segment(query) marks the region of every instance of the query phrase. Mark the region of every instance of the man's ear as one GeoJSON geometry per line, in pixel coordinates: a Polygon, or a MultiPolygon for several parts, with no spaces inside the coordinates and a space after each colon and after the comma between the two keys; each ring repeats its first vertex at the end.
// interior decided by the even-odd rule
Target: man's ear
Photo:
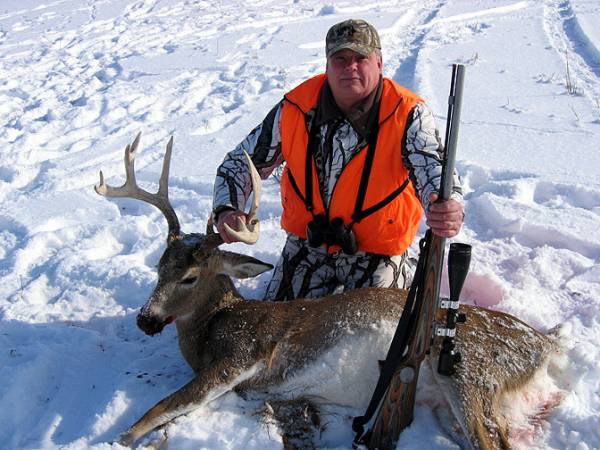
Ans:
{"type": "Polygon", "coordinates": [[[221,251],[220,255],[222,258],[222,266],[218,272],[235,278],[242,279],[253,277],[272,269],[274,266],[268,263],[265,263],[253,257],[225,251],[221,251]]]}

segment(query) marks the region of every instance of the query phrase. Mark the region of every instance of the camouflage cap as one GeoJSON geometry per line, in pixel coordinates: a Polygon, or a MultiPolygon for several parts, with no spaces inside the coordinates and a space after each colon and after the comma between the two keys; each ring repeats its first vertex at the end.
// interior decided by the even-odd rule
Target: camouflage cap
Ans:
{"type": "Polygon", "coordinates": [[[364,20],[358,20],[350,19],[334,25],[329,30],[326,37],[326,55],[328,59],[334,53],[343,49],[349,49],[365,56],[369,55],[376,49],[381,49],[381,45],[379,36],[375,28],[364,20]]]}

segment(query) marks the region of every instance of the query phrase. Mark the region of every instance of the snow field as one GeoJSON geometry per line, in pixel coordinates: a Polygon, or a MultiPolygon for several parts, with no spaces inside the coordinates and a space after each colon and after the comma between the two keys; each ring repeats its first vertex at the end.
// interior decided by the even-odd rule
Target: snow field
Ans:
{"type": "MultiPolygon", "coordinates": [[[[600,449],[600,358],[597,343],[600,339],[600,180],[600,69],[598,24],[600,6],[590,0],[471,1],[447,0],[318,3],[314,1],[152,0],[46,1],[25,0],[0,4],[0,382],[0,447],[8,449],[103,448],[156,402],[188,381],[193,374],[179,354],[174,328],[150,339],[135,328],[135,315],[154,285],[156,264],[164,248],[167,227],[160,212],[131,200],[108,201],[92,192],[101,169],[111,185],[123,182],[123,148],[142,130],[142,138],[136,164],[139,184],[155,191],[168,136],[175,138],[169,193],[185,232],[204,230],[210,206],[214,173],[223,156],[252,129],[289,88],[324,69],[324,34],[332,24],[350,17],[364,17],[381,31],[386,75],[421,94],[433,108],[443,133],[451,63],[468,65],[457,163],[465,186],[466,222],[458,241],[473,244],[473,261],[464,292],[465,302],[507,311],[545,332],[561,323],[567,361],[550,372],[552,382],[567,395],[541,426],[522,429],[528,448],[600,449]]],[[[255,414],[264,399],[245,399],[231,393],[168,426],[171,448],[282,448],[277,431],[255,414]]],[[[429,373],[423,370],[413,425],[403,434],[398,448],[458,449],[444,403],[429,373]]],[[[265,181],[260,212],[262,239],[253,247],[238,244],[227,247],[274,264],[283,242],[277,181],[265,181]]],[[[330,407],[321,444],[327,448],[349,448],[351,407],[330,407]]],[[[269,273],[239,284],[244,296],[261,298],[269,273]]]]}

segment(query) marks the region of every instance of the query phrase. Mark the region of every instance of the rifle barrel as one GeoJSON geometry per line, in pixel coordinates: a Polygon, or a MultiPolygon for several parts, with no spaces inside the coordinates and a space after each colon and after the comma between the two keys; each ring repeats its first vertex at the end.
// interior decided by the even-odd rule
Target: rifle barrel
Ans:
{"type": "Polygon", "coordinates": [[[442,178],[440,190],[440,196],[442,200],[448,200],[452,192],[453,184],[453,176],[456,158],[456,151],[462,101],[463,88],[464,82],[465,66],[460,64],[454,64],[453,68],[447,118],[445,144],[445,163],[442,170],[442,178]]]}

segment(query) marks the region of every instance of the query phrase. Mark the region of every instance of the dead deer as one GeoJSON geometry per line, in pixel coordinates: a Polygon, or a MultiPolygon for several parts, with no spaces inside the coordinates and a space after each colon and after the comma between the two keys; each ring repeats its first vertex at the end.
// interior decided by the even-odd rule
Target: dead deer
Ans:
{"type": "MultiPolygon", "coordinates": [[[[181,353],[197,375],[193,380],[155,405],[120,437],[120,444],[130,445],[151,431],[233,389],[267,389],[271,392],[286,392],[296,398],[305,395],[322,396],[324,380],[302,380],[311,365],[345,347],[350,352],[358,348],[369,348],[353,360],[362,367],[351,371],[371,378],[374,387],[378,376],[378,361],[384,358],[406,297],[405,290],[366,288],[315,299],[284,302],[248,301],[241,297],[230,278],[249,278],[273,268],[252,257],[221,250],[222,239],[214,230],[209,218],[206,233],[182,234],[176,214],[168,199],[168,174],[173,141],[168,142],[157,194],[150,194],[137,186],[133,169],[140,134],[125,150],[126,183],[117,189],[106,185],[101,171],[97,193],[107,197],[128,197],[142,200],[156,206],[165,216],[169,226],[167,247],[159,261],[157,285],[137,317],[137,324],[147,335],[155,335],[171,322],[176,323],[181,353]]],[[[458,331],[456,341],[464,357],[452,377],[438,377],[453,411],[473,449],[510,449],[507,420],[503,417],[499,406],[506,395],[521,388],[539,372],[558,348],[555,340],[535,330],[518,319],[505,313],[463,305],[469,319],[458,331]]],[[[240,223],[240,238],[246,242],[255,242],[258,236],[257,208],[259,203],[260,177],[247,154],[252,174],[254,201],[246,225],[240,223]]],[[[345,385],[336,390],[328,387],[329,401],[365,409],[372,390],[360,393],[351,387],[354,380],[344,379],[345,385]]],[[[343,364],[339,360],[330,366],[331,374],[344,373],[343,364]]],[[[438,360],[434,350],[430,358],[438,360]]]]}

